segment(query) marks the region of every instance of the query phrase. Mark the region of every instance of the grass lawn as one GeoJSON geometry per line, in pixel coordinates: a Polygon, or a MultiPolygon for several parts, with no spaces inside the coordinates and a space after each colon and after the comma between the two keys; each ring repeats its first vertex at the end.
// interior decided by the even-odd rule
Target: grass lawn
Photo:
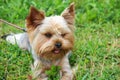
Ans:
{"type": "MultiPolygon", "coordinates": [[[[75,24],[76,28],[75,33],[76,38],[75,45],[74,47],[72,56],[70,58],[70,63],[72,67],[78,66],[78,68],[75,75],[76,76],[76,80],[120,80],[120,1],[118,0],[53,0],[55,1],[49,0],[0,0],[0,18],[4,19],[10,22],[20,26],[25,27],[25,22],[24,22],[27,15],[28,14],[30,5],[34,6],[38,9],[43,10],[46,12],[46,16],[54,15],[55,14],[59,15],[71,2],[75,2],[76,8],[76,15],[75,24]]],[[[31,74],[30,64],[34,61],[33,60],[31,55],[29,52],[19,49],[17,45],[12,45],[8,43],[4,40],[0,39],[0,80],[26,80],[31,74]]],[[[11,33],[17,33],[21,32],[21,31],[1,22],[0,23],[0,36],[11,33]]],[[[54,78],[52,79],[48,79],[51,80],[59,80],[58,78],[54,78]]]]}

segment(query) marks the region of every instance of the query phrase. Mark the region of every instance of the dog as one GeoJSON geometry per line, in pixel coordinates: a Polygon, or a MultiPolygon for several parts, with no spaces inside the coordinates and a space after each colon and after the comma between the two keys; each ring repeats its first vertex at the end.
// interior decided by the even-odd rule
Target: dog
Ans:
{"type": "Polygon", "coordinates": [[[59,66],[61,67],[60,74],[61,72],[61,76],[60,80],[73,80],[73,73],[70,65],[69,62],[68,56],[69,56],[73,48],[74,44],[74,26],[75,12],[74,3],[71,3],[58,17],[58,15],[47,17],[45,15],[43,11],[40,11],[33,7],[30,8],[30,11],[26,19],[26,26],[27,32],[23,33],[15,34],[7,36],[6,39],[9,42],[13,44],[16,44],[22,49],[28,50],[30,53],[31,51],[34,61],[33,65],[32,63],[33,79],[40,80],[47,80],[48,78],[46,73],[44,72],[47,70],[49,70],[52,65],[59,66]]]}

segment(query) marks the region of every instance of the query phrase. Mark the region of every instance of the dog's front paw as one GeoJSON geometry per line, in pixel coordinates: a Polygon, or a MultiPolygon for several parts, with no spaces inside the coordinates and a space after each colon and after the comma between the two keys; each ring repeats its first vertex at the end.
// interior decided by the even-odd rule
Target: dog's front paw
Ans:
{"type": "Polygon", "coordinates": [[[47,76],[46,78],[41,78],[36,80],[48,80],[47,76]]]}
{"type": "Polygon", "coordinates": [[[62,76],[61,80],[72,80],[72,76],[62,76]]]}

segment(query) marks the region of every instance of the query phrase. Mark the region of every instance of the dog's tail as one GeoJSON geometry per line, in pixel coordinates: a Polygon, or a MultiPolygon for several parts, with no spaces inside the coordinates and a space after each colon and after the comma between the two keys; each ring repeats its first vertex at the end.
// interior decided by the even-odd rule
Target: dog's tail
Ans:
{"type": "Polygon", "coordinates": [[[17,43],[16,36],[13,34],[6,34],[2,36],[1,37],[1,38],[12,44],[16,44],[17,43]]]}
{"type": "Polygon", "coordinates": [[[20,33],[18,34],[8,34],[1,36],[1,38],[14,45],[15,43],[17,45],[22,49],[30,51],[31,50],[30,43],[29,42],[27,33],[20,33]]]}
{"type": "Polygon", "coordinates": [[[6,34],[1,36],[0,37],[0,38],[5,40],[7,36],[12,35],[10,34],[6,34]]]}

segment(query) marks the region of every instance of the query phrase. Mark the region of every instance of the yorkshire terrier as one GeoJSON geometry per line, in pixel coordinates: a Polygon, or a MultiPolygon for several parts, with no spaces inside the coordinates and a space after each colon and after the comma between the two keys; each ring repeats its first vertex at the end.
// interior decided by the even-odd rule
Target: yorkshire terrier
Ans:
{"type": "Polygon", "coordinates": [[[70,6],[63,11],[60,16],[55,16],[45,17],[45,16],[44,12],[40,11],[33,7],[30,8],[30,10],[29,14],[26,19],[26,24],[27,32],[25,33],[16,34],[7,36],[6,39],[9,42],[13,44],[17,43],[17,44],[20,48],[25,49],[31,52],[34,59],[34,63],[32,66],[33,74],[33,78],[37,80],[47,80],[47,75],[44,71],[49,70],[52,65],[59,66],[61,67],[60,74],[61,72],[61,76],[60,80],[73,80],[73,73],[69,63],[68,57],[72,50],[74,45],[74,24],[75,14],[74,3],[71,3],[70,6]]]}

